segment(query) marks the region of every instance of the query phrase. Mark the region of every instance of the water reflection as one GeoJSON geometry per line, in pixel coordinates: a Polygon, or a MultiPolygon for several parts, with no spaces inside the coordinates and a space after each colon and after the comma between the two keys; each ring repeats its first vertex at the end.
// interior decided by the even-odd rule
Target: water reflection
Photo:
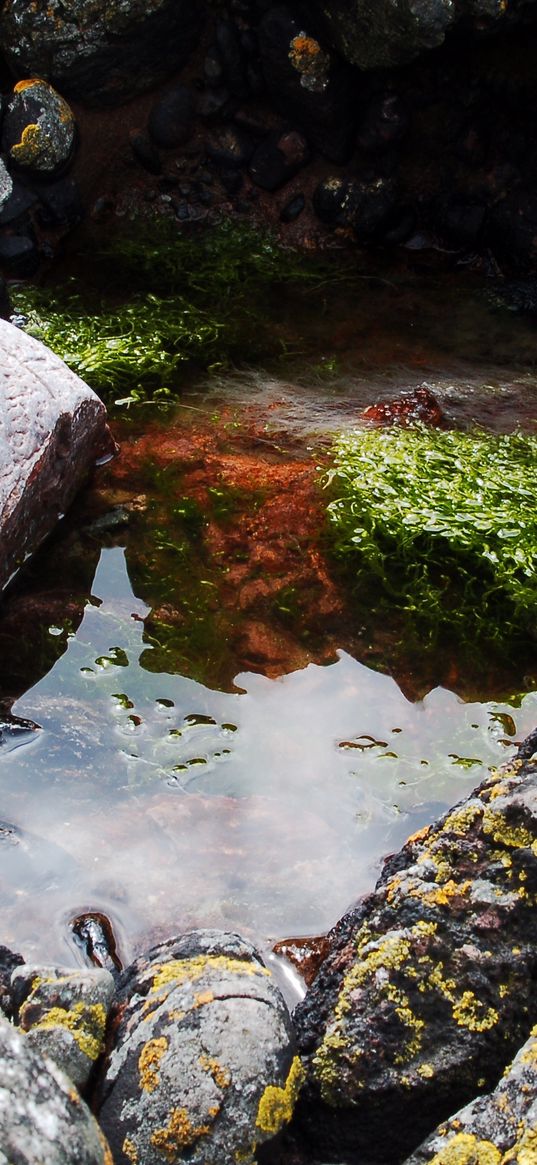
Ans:
{"type": "Polygon", "coordinates": [[[4,821],[0,830],[0,902],[4,924],[1,941],[21,951],[26,958],[76,962],[80,957],[67,923],[85,910],[111,916],[124,962],[155,938],[194,926],[209,924],[242,931],[264,947],[280,936],[320,932],[330,926],[353,900],[372,886],[382,855],[399,847],[407,835],[463,795],[483,778],[488,767],[510,756],[510,745],[535,726],[537,693],[526,695],[516,708],[502,703],[466,704],[446,689],[436,688],[417,704],[406,699],[392,678],[364,667],[342,651],[333,666],[311,666],[275,680],[247,672],[236,677],[236,692],[213,691],[183,676],[149,671],[141,667],[147,606],[133,595],[122,548],[103,549],[81,625],[53,669],[14,706],[13,713],[43,726],[36,738],[12,751],[0,750],[0,780],[4,821]]]}

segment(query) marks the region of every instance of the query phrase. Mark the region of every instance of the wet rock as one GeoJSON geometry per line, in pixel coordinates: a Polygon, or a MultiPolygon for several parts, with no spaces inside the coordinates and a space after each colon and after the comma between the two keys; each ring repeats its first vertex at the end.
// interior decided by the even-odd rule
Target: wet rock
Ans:
{"type": "Polygon", "coordinates": [[[537,1092],[537,1027],[535,1027],[494,1091],[488,1095],[479,1097],[457,1113],[435,1131],[407,1161],[404,1165],[424,1165],[466,1161],[487,1162],[487,1165],[498,1165],[503,1160],[531,1163],[535,1157],[537,1134],[535,1116],[537,1092]]]}
{"type": "Polygon", "coordinates": [[[262,69],[271,98],[284,115],[298,124],[312,145],[332,161],[343,162],[347,160],[352,149],[356,103],[354,78],[345,65],[339,60],[282,5],[268,9],[260,24],[259,41],[262,69]]]}
{"type": "Polygon", "coordinates": [[[11,977],[15,968],[22,965],[24,961],[23,957],[4,946],[0,946],[0,1007],[3,1013],[7,1018],[12,1019],[14,1014],[14,1010],[13,993],[11,983],[11,977]]]}
{"type": "Polygon", "coordinates": [[[410,838],[399,854],[387,861],[374,893],[344,918],[331,935],[331,952],[295,1015],[300,1047],[308,1061],[308,1087],[302,1108],[305,1127],[327,1154],[364,1154],[367,1160],[397,1161],[441,1121],[482,1089],[493,1087],[506,1064],[527,1037],[537,1005],[537,921],[533,904],[537,881],[537,759],[522,751],[510,765],[492,774],[477,790],[436,823],[410,838]]]}
{"type": "Polygon", "coordinates": [[[166,92],[153,106],[148,117],[148,129],[151,140],[158,148],[174,148],[185,143],[192,135],[195,104],[191,90],[182,85],[178,85],[166,92]]]}
{"type": "Polygon", "coordinates": [[[82,971],[39,965],[25,965],[15,969],[12,976],[13,991],[18,1003],[18,1021],[21,1029],[27,1033],[27,1042],[44,1057],[48,1057],[57,1064],[80,1090],[85,1087],[97,1060],[103,1051],[107,1018],[114,994],[114,980],[107,970],[82,971]]]}
{"type": "Polygon", "coordinates": [[[362,414],[363,419],[379,425],[397,425],[405,427],[419,423],[435,427],[439,427],[445,423],[445,416],[438,401],[427,385],[423,384],[413,391],[403,393],[397,398],[387,401],[382,401],[367,407],[362,414]]]}
{"type": "Polygon", "coordinates": [[[328,226],[351,227],[360,241],[369,242],[382,236],[383,227],[388,225],[397,204],[393,184],[386,179],[378,178],[370,182],[350,177],[331,176],[318,184],[313,196],[313,207],[319,219],[328,226]]]}
{"type": "Polygon", "coordinates": [[[280,212],[280,221],[283,223],[290,223],[296,220],[304,210],[306,203],[305,197],[301,192],[291,198],[285,205],[280,212]]]}
{"type": "Polygon", "coordinates": [[[259,144],[252,157],[249,168],[250,175],[255,183],[263,189],[274,191],[291,179],[298,171],[307,165],[310,159],[310,152],[305,138],[295,130],[290,129],[282,131],[273,131],[259,144]]]}
{"type": "Polygon", "coordinates": [[[155,85],[184,66],[197,42],[202,22],[202,6],[195,0],[74,0],[66,6],[61,0],[38,0],[30,6],[25,0],[5,0],[0,17],[0,43],[10,66],[16,76],[38,76],[51,81],[61,92],[91,104],[117,104],[155,85]]]}
{"type": "Polygon", "coordinates": [[[25,1035],[12,1027],[7,1021],[0,1020],[0,1049],[1,1073],[0,1106],[1,1149],[4,1160],[23,1165],[78,1165],[111,1165],[110,1152],[96,1121],[70,1081],[52,1061],[44,1059],[29,1043],[25,1035]]]}
{"type": "Polygon", "coordinates": [[[447,30],[454,20],[454,0],[402,0],[371,0],[336,0],[329,4],[321,0],[321,8],[327,19],[335,42],[339,50],[346,59],[363,69],[395,66],[412,60],[422,52],[441,44],[447,30]]]}
{"type": "Polygon", "coordinates": [[[7,105],[2,124],[1,146],[14,166],[32,175],[49,177],[68,166],[74,152],[76,139],[76,127],[72,112],[68,104],[52,86],[39,79],[22,80],[16,85],[7,105]]]}
{"type": "Polygon", "coordinates": [[[117,945],[110,920],[103,914],[99,913],[86,913],[75,918],[71,923],[71,928],[76,941],[87,957],[94,965],[105,969],[114,974],[123,969],[117,950],[117,945]]]}
{"type": "Polygon", "coordinates": [[[23,560],[54,527],[60,514],[66,510],[97,456],[110,446],[104,405],[93,392],[41,343],[5,321],[0,321],[0,545],[0,589],[4,586],[23,560]]]}
{"type": "Polygon", "coordinates": [[[110,1139],[115,1165],[161,1165],[163,1159],[202,1165],[218,1165],[223,1161],[254,1162],[255,1146],[274,1136],[291,1116],[303,1072],[294,1051],[292,1029],[284,1000],[253,948],[237,936],[215,931],[197,931],[154,948],[146,957],[138,959],[119,981],[119,1010],[115,1045],[102,1082],[101,1124],[110,1139]]]}

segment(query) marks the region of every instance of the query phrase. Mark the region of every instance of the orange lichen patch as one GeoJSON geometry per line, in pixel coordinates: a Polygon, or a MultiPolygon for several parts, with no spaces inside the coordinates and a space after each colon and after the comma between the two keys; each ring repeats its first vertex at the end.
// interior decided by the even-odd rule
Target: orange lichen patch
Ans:
{"type": "Polygon", "coordinates": [[[98,1129],[98,1134],[101,1144],[103,1152],[103,1161],[104,1165],[114,1165],[114,1160],[110,1148],[106,1139],[104,1135],[100,1129],[98,1129]]]}
{"type": "Polygon", "coordinates": [[[196,993],[194,997],[196,1008],[212,1002],[214,999],[214,993],[208,989],[207,991],[196,993]]]}
{"type": "Polygon", "coordinates": [[[38,123],[30,123],[23,128],[20,141],[12,146],[10,150],[15,159],[21,162],[31,162],[39,153],[41,148],[43,135],[41,128],[38,123]]]}
{"type": "Polygon", "coordinates": [[[39,85],[43,83],[40,78],[31,78],[29,79],[24,79],[19,81],[14,85],[13,90],[16,93],[22,92],[37,85],[39,85]]]}
{"type": "Polygon", "coordinates": [[[141,1051],[138,1062],[140,1077],[140,1085],[143,1090],[150,1093],[154,1092],[160,1083],[160,1079],[158,1070],[160,1062],[168,1047],[168,1040],[164,1037],[160,1037],[147,1042],[141,1051]]]}
{"type": "Polygon", "coordinates": [[[231,1072],[226,1066],[222,1065],[216,1058],[203,1055],[199,1057],[199,1063],[204,1070],[212,1075],[214,1081],[219,1088],[224,1089],[228,1087],[231,1082],[231,1072]]]}
{"type": "Polygon", "coordinates": [[[181,1151],[190,1147],[198,1140],[210,1132],[210,1127],[206,1125],[193,1126],[186,1108],[178,1107],[171,1111],[168,1123],[165,1127],[155,1130],[150,1139],[153,1146],[167,1157],[169,1161],[174,1161],[181,1151]]]}
{"type": "Polygon", "coordinates": [[[122,1151],[131,1163],[131,1165],[138,1165],[138,1151],[133,1141],[129,1138],[125,1137],[122,1147],[122,1151]]]}
{"type": "Polygon", "coordinates": [[[415,844],[421,842],[427,838],[431,831],[431,826],[429,825],[424,826],[408,837],[406,844],[409,845],[415,844]]]}

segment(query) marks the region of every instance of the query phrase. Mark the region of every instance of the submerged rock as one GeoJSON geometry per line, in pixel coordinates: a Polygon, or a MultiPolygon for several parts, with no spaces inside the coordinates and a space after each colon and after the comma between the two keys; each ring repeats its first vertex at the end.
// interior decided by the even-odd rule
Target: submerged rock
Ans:
{"type": "Polygon", "coordinates": [[[494,1091],[488,1095],[479,1097],[457,1113],[435,1131],[407,1161],[405,1165],[454,1165],[458,1162],[481,1162],[485,1165],[499,1165],[506,1160],[528,1165],[537,1158],[537,1028],[535,1027],[494,1091]]]}
{"type": "Polygon", "coordinates": [[[477,790],[436,823],[410,838],[399,854],[387,861],[374,893],[342,920],[331,934],[331,952],[295,1015],[300,1047],[308,1062],[308,1084],[301,1110],[305,1126],[325,1151],[346,1158],[360,1152],[369,1160],[394,1161],[479,1090],[490,1088],[526,1036],[537,1011],[537,921],[534,904],[537,885],[537,761],[532,754],[537,741],[532,737],[510,765],[492,774],[477,790]]]}
{"type": "Polygon", "coordinates": [[[0,585],[1,590],[24,560],[53,528],[62,514],[67,509],[97,456],[112,447],[106,424],[106,410],[99,398],[57,357],[38,341],[6,321],[0,320],[0,585]]]}
{"type": "Polygon", "coordinates": [[[119,1005],[115,1045],[101,1083],[102,1100],[99,1117],[113,1150],[115,1165],[161,1165],[163,1160],[201,1165],[221,1165],[222,1161],[253,1163],[256,1146],[274,1136],[290,1118],[302,1080],[302,1068],[295,1054],[291,1023],[283,998],[253,947],[235,935],[209,930],[192,932],[155,948],[128,968],[119,982],[119,1005]]]}
{"type": "Polygon", "coordinates": [[[183,67],[196,44],[201,26],[202,8],[195,0],[73,0],[67,5],[60,0],[38,0],[30,5],[24,0],[5,0],[0,17],[0,44],[15,75],[37,76],[51,81],[63,93],[89,103],[117,104],[151,87],[167,76],[183,67]]]}
{"type": "Polygon", "coordinates": [[[113,1165],[110,1151],[96,1121],[70,1081],[52,1061],[43,1058],[29,1043],[25,1035],[14,1028],[5,1020],[0,1020],[0,1118],[1,1138],[0,1155],[3,1160],[26,1165],[113,1165]]]}
{"type": "Polygon", "coordinates": [[[107,1018],[114,994],[114,980],[107,970],[83,971],[39,965],[25,965],[14,970],[12,977],[12,986],[18,1005],[18,1019],[21,1029],[26,1032],[28,1043],[57,1064],[80,1090],[84,1088],[99,1056],[103,1052],[107,1018]]]}

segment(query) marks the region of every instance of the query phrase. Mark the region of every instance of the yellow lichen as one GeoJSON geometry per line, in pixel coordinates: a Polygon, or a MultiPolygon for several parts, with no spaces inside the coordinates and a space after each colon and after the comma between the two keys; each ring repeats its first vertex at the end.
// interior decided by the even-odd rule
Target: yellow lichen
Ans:
{"type": "Polygon", "coordinates": [[[48,1029],[58,1027],[68,1030],[71,1034],[82,1052],[91,1060],[96,1060],[103,1049],[107,1013],[103,1004],[99,1003],[90,1005],[78,1001],[70,1010],[60,1007],[51,1008],[30,1030],[48,1029]]]}
{"type": "Polygon", "coordinates": [[[212,1002],[215,999],[213,991],[208,990],[207,991],[196,993],[194,997],[195,1004],[196,1008],[212,1002]]]}
{"type": "Polygon", "coordinates": [[[284,1086],[280,1087],[272,1085],[266,1087],[260,1099],[256,1119],[256,1125],[266,1134],[270,1136],[276,1135],[284,1125],[288,1123],[292,1117],[297,1098],[305,1078],[305,1072],[299,1057],[295,1055],[284,1086]]]}
{"type": "Polygon", "coordinates": [[[10,151],[15,161],[30,164],[41,152],[43,141],[43,132],[38,123],[29,123],[23,128],[20,142],[16,143],[10,147],[10,151]]]}
{"type": "Polygon", "coordinates": [[[465,991],[458,1002],[453,1006],[453,1017],[459,1026],[464,1027],[473,1032],[482,1032],[488,1030],[497,1024],[499,1016],[495,1008],[485,1008],[482,1002],[478,1000],[472,991],[465,991]]]}
{"type": "Polygon", "coordinates": [[[527,1127],[523,1132],[516,1144],[509,1152],[504,1155],[502,1165],[517,1161],[517,1165],[534,1165],[537,1160],[537,1129],[534,1127],[527,1127]]]}
{"type": "Polygon", "coordinates": [[[156,966],[153,978],[153,990],[156,991],[171,984],[178,984],[188,981],[193,982],[199,979],[208,971],[226,971],[234,974],[246,976],[270,976],[270,972],[264,967],[255,963],[226,956],[220,956],[201,955],[188,959],[171,961],[156,966]]]}
{"type": "Polygon", "coordinates": [[[103,1153],[103,1165],[114,1165],[112,1154],[108,1142],[99,1127],[97,1130],[103,1153]]]}
{"type": "Polygon", "coordinates": [[[153,1146],[172,1161],[181,1154],[181,1151],[191,1146],[198,1140],[210,1132],[210,1127],[206,1125],[195,1126],[190,1119],[186,1107],[172,1108],[168,1123],[165,1127],[155,1130],[152,1134],[150,1139],[153,1146]]]}
{"type": "Polygon", "coordinates": [[[483,811],[483,807],[478,803],[474,802],[470,803],[450,813],[443,824],[442,832],[452,833],[458,836],[464,836],[482,815],[483,811]]]}
{"type": "Polygon", "coordinates": [[[426,1079],[432,1079],[434,1076],[434,1070],[431,1064],[423,1064],[417,1067],[417,1073],[421,1078],[426,1079]]]}
{"type": "Polygon", "coordinates": [[[129,1137],[125,1137],[122,1147],[123,1152],[131,1163],[131,1165],[138,1165],[138,1151],[135,1144],[129,1137]]]}
{"type": "Polygon", "coordinates": [[[492,1142],[481,1139],[472,1134],[466,1133],[456,1133],[449,1141],[433,1158],[430,1165],[500,1165],[501,1159],[501,1153],[492,1142]]]}
{"type": "Polygon", "coordinates": [[[509,825],[506,821],[504,815],[500,812],[487,807],[483,820],[483,832],[491,836],[496,843],[511,848],[532,848],[536,845],[535,838],[528,829],[522,826],[509,825]]]}
{"type": "Polygon", "coordinates": [[[160,1062],[168,1047],[168,1040],[164,1037],[159,1037],[147,1042],[140,1053],[138,1064],[141,1088],[146,1092],[151,1093],[155,1091],[160,1083],[159,1070],[160,1062]]]}

